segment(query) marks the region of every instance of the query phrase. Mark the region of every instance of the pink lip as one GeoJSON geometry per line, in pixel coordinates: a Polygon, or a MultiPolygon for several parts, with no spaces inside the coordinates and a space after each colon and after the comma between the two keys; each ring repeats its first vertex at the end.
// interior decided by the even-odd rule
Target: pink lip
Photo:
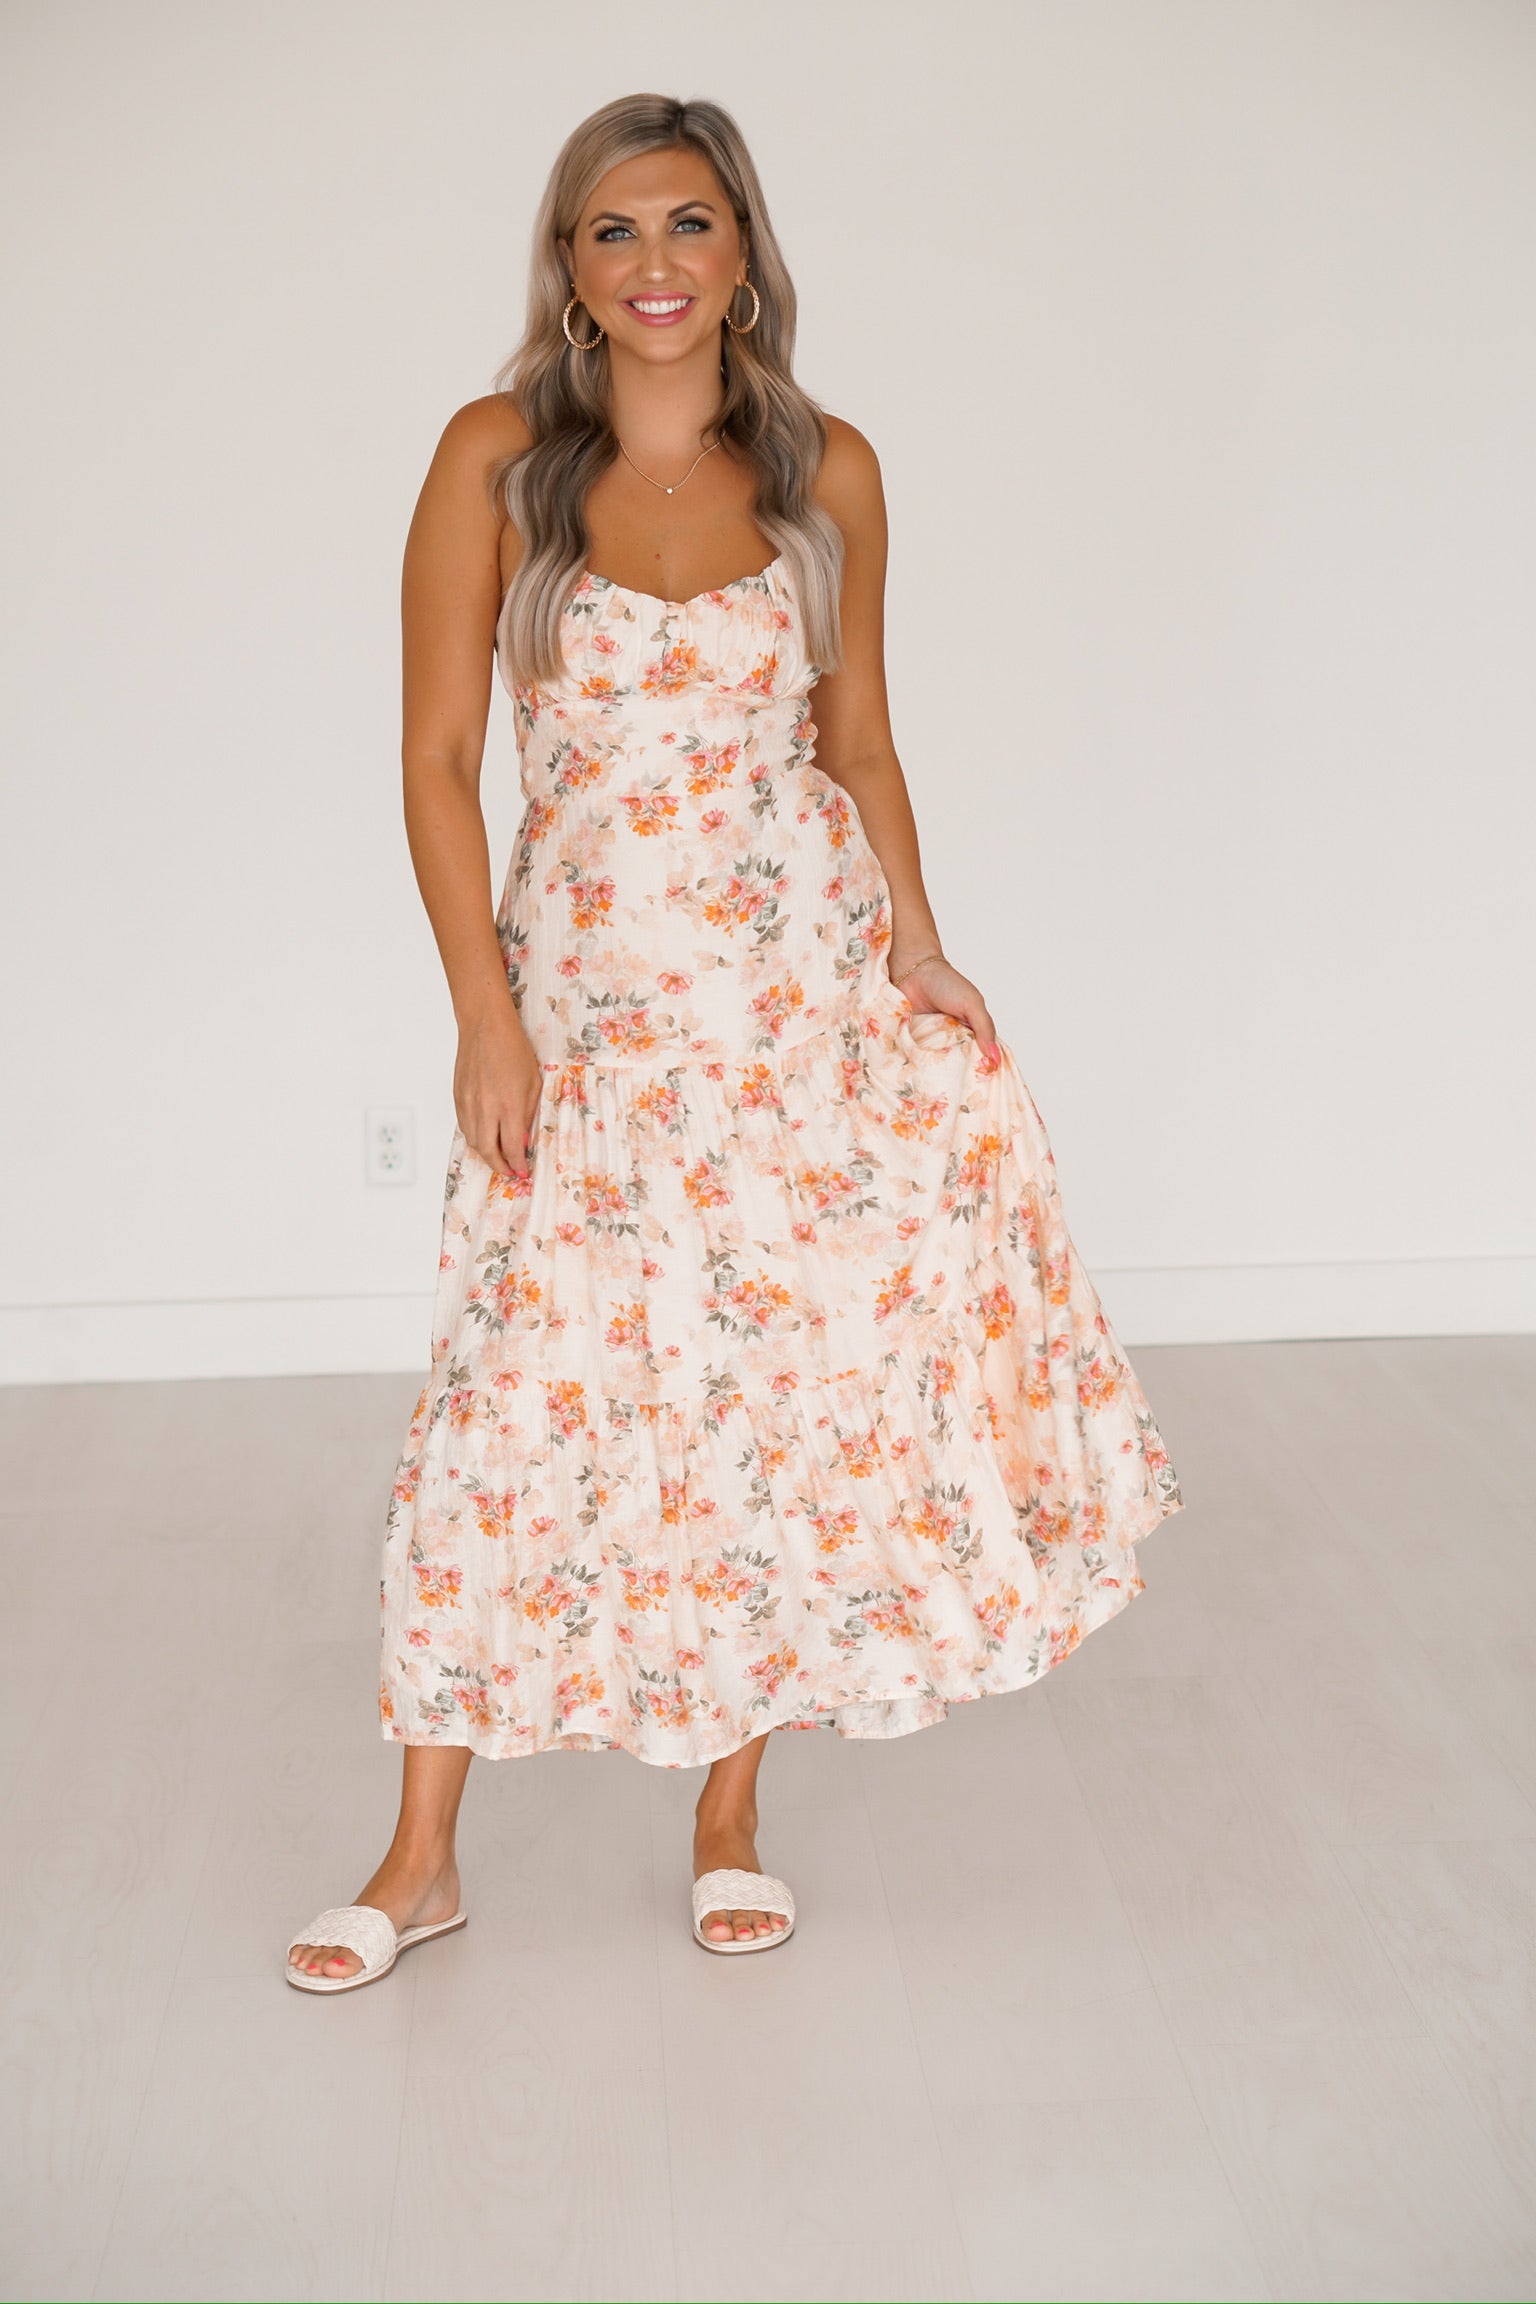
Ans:
{"type": "Polygon", "coordinates": [[[665,314],[650,314],[638,309],[632,300],[626,300],[627,306],[642,324],[653,327],[666,327],[684,320],[691,311],[696,299],[690,295],[685,303],[676,310],[665,314]]]}

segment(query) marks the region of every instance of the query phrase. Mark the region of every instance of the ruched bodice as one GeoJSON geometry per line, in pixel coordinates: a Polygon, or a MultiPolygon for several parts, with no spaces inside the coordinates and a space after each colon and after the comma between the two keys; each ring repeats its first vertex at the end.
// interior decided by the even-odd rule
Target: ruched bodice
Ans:
{"type": "Polygon", "coordinates": [[[808,697],[818,672],[808,655],[788,570],[781,558],[759,573],[673,603],[586,574],[562,618],[563,676],[542,687],[512,682],[525,808],[497,921],[512,991],[528,1034],[546,1066],[736,1060],[795,1045],[868,1006],[890,937],[890,895],[848,794],[817,765],[808,697]]]}

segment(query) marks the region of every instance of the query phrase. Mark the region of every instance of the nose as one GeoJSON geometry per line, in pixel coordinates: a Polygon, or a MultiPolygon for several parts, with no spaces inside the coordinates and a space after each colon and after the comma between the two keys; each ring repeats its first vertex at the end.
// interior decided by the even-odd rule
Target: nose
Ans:
{"type": "Polygon", "coordinates": [[[643,240],[637,268],[643,277],[655,281],[663,281],[670,272],[672,259],[670,243],[664,230],[643,240]]]}

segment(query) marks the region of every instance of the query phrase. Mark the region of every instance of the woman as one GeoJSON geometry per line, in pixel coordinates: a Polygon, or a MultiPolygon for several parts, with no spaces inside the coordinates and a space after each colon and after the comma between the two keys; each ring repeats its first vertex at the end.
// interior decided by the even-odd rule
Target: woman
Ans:
{"type": "Polygon", "coordinates": [[[877,458],[856,429],[819,411],[791,377],[795,298],[740,131],[719,107],[643,94],[609,104],[576,129],[557,160],[537,223],[527,331],[496,395],[463,408],[444,432],[411,528],[404,577],[406,819],[460,1029],[432,1368],[403,1449],[384,1546],[382,1731],[406,1748],[395,1840],[355,1905],[320,1914],[289,1949],[288,1980],[309,1990],[353,1989],[387,1972],[401,1946],[462,1925],[453,1833],[469,1758],[608,1746],[660,1765],[706,1767],[694,1839],[694,1935],[717,1953],[768,1949],[792,1931],[792,1892],[758,1867],[756,1781],[771,1729],[833,1723],[846,1736],[893,1737],[940,1721],[949,1703],[1029,1684],[1142,1589],[1132,1548],[1180,1499],[1157,1429],[1066,1235],[1041,1122],[979,990],[943,954],[888,720],[881,648],[886,528],[877,458]],[[514,700],[526,811],[495,916],[478,783],[494,659],[514,700]]]}

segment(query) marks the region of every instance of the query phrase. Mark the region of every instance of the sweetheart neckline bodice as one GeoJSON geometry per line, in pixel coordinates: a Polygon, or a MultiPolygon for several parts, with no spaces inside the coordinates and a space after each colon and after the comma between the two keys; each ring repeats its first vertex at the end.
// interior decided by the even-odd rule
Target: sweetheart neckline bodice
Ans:
{"type": "Polygon", "coordinates": [[[686,609],[718,596],[764,582],[784,565],[783,553],[776,555],[765,567],[716,586],[706,587],[684,599],[672,599],[635,587],[631,587],[586,568],[582,572],[576,588],[589,583],[675,611],[686,609]]]}

